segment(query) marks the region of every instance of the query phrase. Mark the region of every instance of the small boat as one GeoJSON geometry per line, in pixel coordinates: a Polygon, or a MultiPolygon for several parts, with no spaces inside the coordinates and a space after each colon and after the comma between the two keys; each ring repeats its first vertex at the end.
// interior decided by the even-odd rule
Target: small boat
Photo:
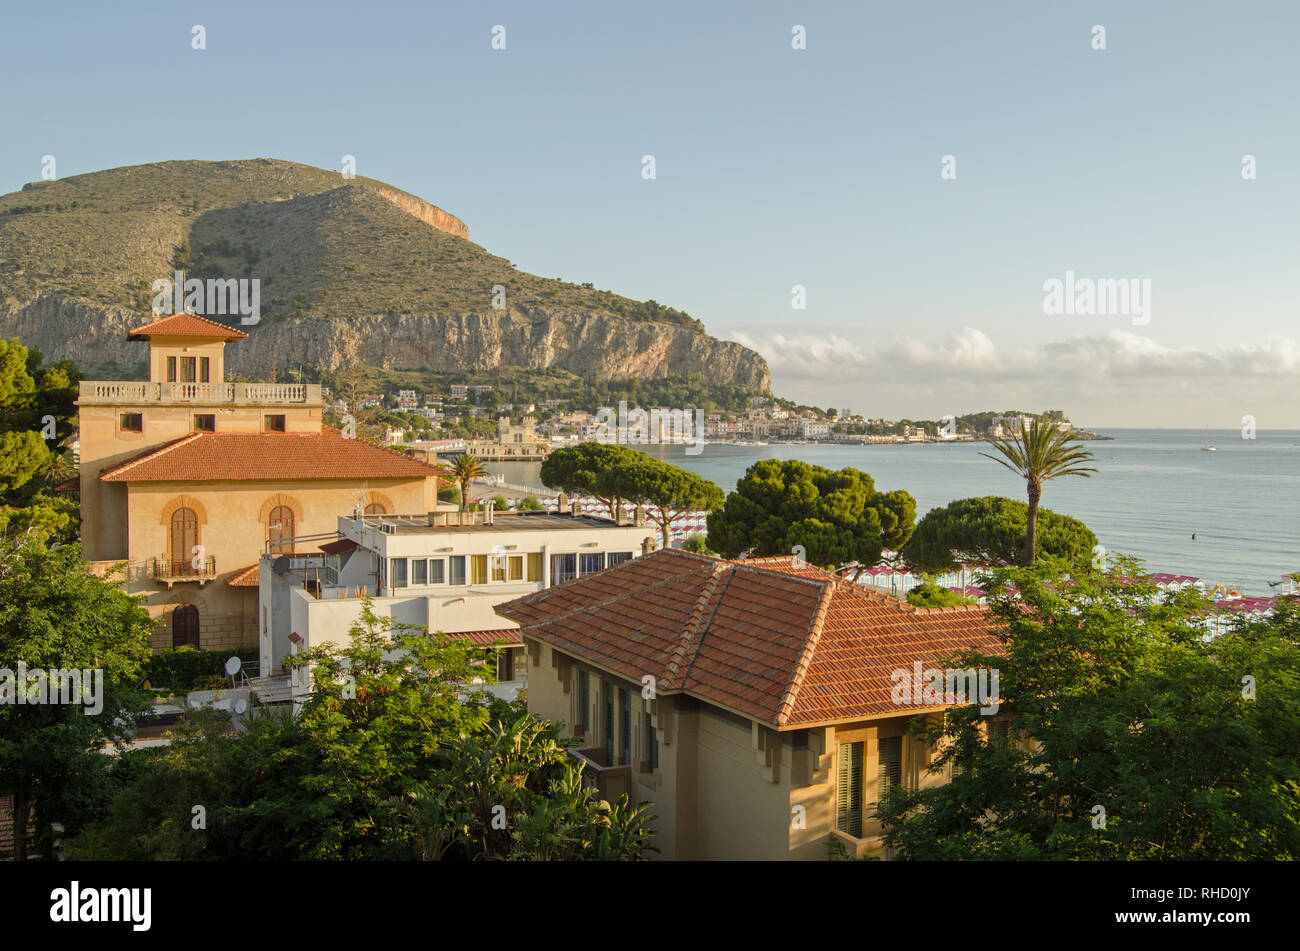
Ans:
{"type": "Polygon", "coordinates": [[[1208,424],[1206,430],[1206,439],[1205,444],[1201,447],[1202,451],[1212,452],[1217,451],[1217,447],[1212,445],[1208,443],[1208,424]]]}

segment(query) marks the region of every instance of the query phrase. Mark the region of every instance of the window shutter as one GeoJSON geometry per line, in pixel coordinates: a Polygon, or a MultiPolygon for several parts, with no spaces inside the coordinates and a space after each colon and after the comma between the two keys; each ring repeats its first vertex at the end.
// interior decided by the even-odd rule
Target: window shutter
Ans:
{"type": "Polygon", "coordinates": [[[891,737],[880,739],[878,746],[879,756],[878,801],[883,801],[890,790],[901,783],[901,775],[902,759],[901,755],[902,737],[891,737]]]}
{"type": "Polygon", "coordinates": [[[863,743],[839,743],[838,750],[837,816],[837,826],[839,830],[855,837],[860,837],[862,832],[862,763],[863,743]]]}

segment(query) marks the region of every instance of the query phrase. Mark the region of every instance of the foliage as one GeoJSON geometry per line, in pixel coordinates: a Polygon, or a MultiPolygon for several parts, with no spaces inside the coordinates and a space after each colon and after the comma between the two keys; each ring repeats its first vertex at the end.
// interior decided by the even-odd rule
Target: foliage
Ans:
{"type": "Polygon", "coordinates": [[[196,277],[261,277],[263,321],[300,314],[324,319],[358,317],[379,313],[459,316],[491,314],[492,286],[502,284],[509,313],[545,307],[556,313],[585,314],[701,331],[699,321],[671,307],[527,273],[462,237],[433,228],[392,203],[393,196],[414,204],[420,200],[392,186],[360,175],[341,183],[337,172],[268,158],[226,162],[178,161],[107,170],[43,184],[39,205],[28,190],[0,196],[0,242],[9,252],[0,267],[6,295],[25,302],[49,292],[63,292],[96,304],[126,307],[146,315],[153,297],[149,282],[181,263],[196,277]]]}
{"type": "Polygon", "coordinates": [[[683,469],[626,446],[596,442],[586,442],[553,451],[542,465],[540,476],[545,485],[569,493],[596,497],[609,506],[610,518],[616,517],[620,504],[630,502],[654,506],[646,515],[660,527],[664,546],[669,544],[672,524],[689,512],[714,509],[722,503],[722,492],[715,484],[683,469]]]}
{"type": "Polygon", "coordinates": [[[460,504],[462,497],[459,488],[452,486],[450,487],[443,487],[438,490],[438,500],[441,502],[448,502],[460,504]]]}
{"type": "Polygon", "coordinates": [[[689,535],[683,540],[682,549],[689,552],[704,554],[712,554],[708,546],[707,537],[702,533],[695,532],[689,535]]]}
{"type": "Polygon", "coordinates": [[[829,569],[854,560],[867,566],[878,563],[884,546],[898,550],[912,534],[916,502],[906,491],[877,492],[870,476],[852,467],[834,471],[795,460],[764,459],[752,464],[727,498],[724,507],[708,517],[708,546],[728,558],[749,550],[756,555],[789,555],[797,545],[804,547],[809,562],[829,569]]]}
{"type": "Polygon", "coordinates": [[[245,665],[256,662],[258,654],[257,649],[242,649],[234,651],[203,650],[189,645],[169,650],[156,651],[149,657],[144,666],[143,676],[151,688],[178,691],[200,689],[215,677],[220,677],[223,686],[229,686],[228,677],[225,673],[225,665],[230,656],[238,656],[245,665]]]}
{"type": "Polygon", "coordinates": [[[39,540],[54,539],[69,541],[76,537],[77,508],[71,501],[48,494],[53,484],[75,473],[60,457],[75,426],[78,375],[67,361],[42,369],[40,351],[28,350],[16,339],[0,340],[0,533],[13,537],[30,533],[39,540]]]}
{"type": "MultiPolygon", "coordinates": [[[[1023,555],[1027,528],[1028,504],[996,495],[955,500],[946,506],[934,508],[921,519],[903,551],[908,564],[923,571],[938,573],[956,570],[960,563],[997,566],[1014,564],[1023,555]]],[[[1081,521],[1044,509],[1039,511],[1036,547],[1038,553],[1062,557],[1073,562],[1089,560],[1097,538],[1081,521]]]]}
{"type": "Polygon", "coordinates": [[[928,580],[915,586],[907,592],[906,599],[910,604],[920,607],[941,607],[974,603],[972,599],[964,597],[939,585],[932,580],[928,580]]]}
{"type": "Polygon", "coordinates": [[[547,487],[572,495],[589,495],[607,503],[611,518],[615,516],[618,505],[626,498],[620,475],[622,469],[639,464],[642,459],[650,459],[645,454],[621,445],[596,442],[585,442],[574,446],[557,449],[549,454],[540,469],[540,479],[547,487]]]}
{"type": "Polygon", "coordinates": [[[527,495],[519,503],[519,509],[522,511],[537,511],[544,510],[545,506],[533,495],[527,495]]]}
{"type": "Polygon", "coordinates": [[[205,712],[177,730],[171,747],[132,751],[122,756],[114,772],[120,791],[110,812],[67,846],[69,855],[79,858],[288,860],[575,858],[641,858],[651,849],[644,807],[598,802],[586,791],[558,736],[560,727],[530,717],[520,703],[509,704],[466,689],[472,681],[494,682],[491,668],[469,641],[422,633],[376,615],[367,599],[347,648],[319,647],[293,662],[311,665],[314,689],[298,718],[252,718],[245,733],[231,733],[223,719],[205,712]],[[206,805],[206,828],[195,829],[190,818],[194,803],[206,805]]]}
{"type": "Polygon", "coordinates": [[[460,494],[459,503],[463,511],[469,498],[469,489],[474,480],[487,475],[487,470],[482,461],[468,454],[462,454],[457,456],[449,468],[453,477],[458,484],[460,494]]]}
{"type": "Polygon", "coordinates": [[[646,510],[647,517],[660,527],[663,547],[669,547],[672,525],[679,519],[691,512],[714,510],[723,504],[723,491],[714,483],[686,470],[640,453],[642,458],[627,466],[618,467],[613,474],[618,486],[618,495],[636,503],[652,506],[646,510]]]}
{"type": "Polygon", "coordinates": [[[953,772],[950,784],[916,791],[901,789],[879,808],[887,844],[902,859],[1294,860],[1300,854],[1300,613],[1294,603],[1283,603],[1277,617],[1208,640],[1201,622],[1208,603],[1194,590],[1165,596],[1155,585],[1136,578],[1137,564],[1124,558],[1109,572],[1083,570],[1065,578],[1064,563],[1046,556],[1033,566],[997,569],[989,586],[1007,655],[964,654],[947,662],[952,668],[989,667],[999,670],[1002,713],[1014,713],[1014,729],[990,738],[977,705],[954,707],[931,728],[919,719],[915,728],[937,747],[930,773],[953,772]]]}
{"type": "Polygon", "coordinates": [[[18,859],[25,857],[27,819],[34,809],[38,848],[51,855],[50,823],[59,822],[72,831],[80,825],[85,807],[104,796],[107,759],[100,751],[105,740],[126,738],[132,714],[144,709],[144,696],[134,691],[153,625],[147,613],[108,579],[89,573],[76,543],[49,548],[32,536],[18,542],[0,536],[0,666],[16,672],[21,661],[28,669],[102,671],[102,709],[96,714],[83,704],[0,704],[0,795],[13,795],[18,859]]]}
{"type": "Polygon", "coordinates": [[[997,455],[980,453],[1025,478],[1028,497],[1027,523],[1023,561],[1031,564],[1036,558],[1036,532],[1039,504],[1043,483],[1056,478],[1072,475],[1088,478],[1098,469],[1082,465],[1093,459],[1092,453],[1082,448],[1075,434],[1062,430],[1049,419],[1037,418],[1027,427],[1022,425],[1022,431],[992,443],[997,455]]]}

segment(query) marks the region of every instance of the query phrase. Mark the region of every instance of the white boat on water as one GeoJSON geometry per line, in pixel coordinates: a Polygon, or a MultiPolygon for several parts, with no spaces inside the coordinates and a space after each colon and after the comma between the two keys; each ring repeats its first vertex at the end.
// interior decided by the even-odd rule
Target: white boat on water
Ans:
{"type": "Polygon", "coordinates": [[[1202,451],[1212,452],[1217,451],[1217,447],[1212,445],[1208,443],[1208,424],[1206,430],[1206,439],[1205,443],[1202,448],[1202,451]]]}

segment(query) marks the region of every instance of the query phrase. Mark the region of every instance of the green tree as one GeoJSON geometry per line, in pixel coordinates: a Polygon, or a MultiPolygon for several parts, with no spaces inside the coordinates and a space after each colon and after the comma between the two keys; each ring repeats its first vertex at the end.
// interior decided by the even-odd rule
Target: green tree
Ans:
{"type": "Polygon", "coordinates": [[[641,464],[651,458],[645,454],[621,445],[596,442],[585,442],[574,446],[561,448],[551,452],[541,466],[540,479],[547,487],[573,495],[589,495],[603,502],[609,507],[610,517],[615,518],[621,502],[627,497],[623,471],[629,467],[641,464]]]}
{"type": "Polygon", "coordinates": [[[796,460],[763,459],[750,466],[722,507],[708,517],[708,546],[728,558],[749,550],[756,555],[789,555],[797,544],[803,546],[808,562],[830,569],[853,560],[869,566],[879,562],[883,548],[900,549],[912,534],[916,502],[906,491],[877,492],[870,475],[850,467],[835,471],[796,460]]]}
{"type": "Polygon", "coordinates": [[[179,728],[170,748],[132,751],[121,757],[114,772],[121,789],[109,813],[67,845],[71,858],[344,859],[365,859],[642,858],[651,848],[646,807],[597,801],[580,781],[580,772],[558,737],[561,728],[472,689],[473,681],[493,682],[492,670],[469,640],[422,633],[375,615],[368,600],[345,648],[317,648],[293,662],[311,667],[314,688],[299,717],[256,717],[238,734],[211,713],[179,728]],[[194,802],[207,805],[206,829],[193,831],[189,820],[194,802]]]}
{"type": "MultiPolygon", "coordinates": [[[[102,695],[90,706],[83,704],[16,704],[12,695],[0,707],[0,794],[14,797],[15,859],[25,859],[28,821],[35,814],[37,846],[51,856],[50,824],[59,821],[71,832],[80,826],[88,808],[105,795],[107,759],[100,750],[106,740],[127,738],[132,714],[143,709],[142,696],[135,691],[153,623],[146,612],[107,578],[89,573],[76,543],[48,548],[33,536],[18,542],[0,536],[0,667],[16,672],[20,661],[30,670],[102,671],[102,695]]],[[[27,691],[29,685],[14,681],[10,689],[27,691]]]]}
{"type": "Polygon", "coordinates": [[[906,599],[910,604],[920,607],[941,607],[974,603],[972,599],[960,595],[941,586],[930,578],[906,592],[906,599]]]}
{"type": "Polygon", "coordinates": [[[469,490],[473,480],[487,475],[487,470],[482,461],[468,454],[462,454],[457,456],[450,468],[453,477],[460,487],[460,508],[464,512],[469,496],[469,490]]]}
{"type": "Polygon", "coordinates": [[[723,502],[723,491],[715,484],[681,468],[639,453],[641,458],[618,468],[611,473],[618,487],[618,495],[631,501],[652,506],[646,510],[647,516],[660,527],[663,547],[667,548],[670,543],[672,525],[690,512],[716,510],[723,502]]]}
{"type": "Polygon", "coordinates": [[[529,495],[523,498],[519,504],[520,511],[539,511],[545,509],[542,504],[535,496],[529,495]]]}
{"type": "MultiPolygon", "coordinates": [[[[996,495],[955,500],[946,506],[934,508],[921,519],[903,551],[907,564],[926,572],[939,573],[956,570],[962,562],[981,565],[1000,566],[1014,564],[1024,553],[1028,518],[1028,504],[996,495]]],[[[1072,562],[1087,560],[1096,544],[1096,536],[1081,521],[1043,509],[1038,512],[1037,550],[1044,554],[1063,557],[1072,562]]]]}
{"type": "Polygon", "coordinates": [[[1081,464],[1092,460],[1092,453],[1082,448],[1077,438],[1071,433],[1044,419],[1035,419],[1029,427],[1024,426],[1022,417],[1021,433],[995,441],[993,446],[998,455],[980,453],[1021,476],[1026,482],[1028,499],[1027,522],[1023,559],[1026,564],[1032,564],[1036,556],[1036,533],[1039,504],[1044,482],[1073,474],[1087,478],[1098,469],[1081,464]]]}
{"type": "Polygon", "coordinates": [[[1293,860],[1300,856],[1300,609],[1284,602],[1275,618],[1207,640],[1202,620],[1210,604],[1194,591],[1168,595],[1138,577],[1138,565],[1124,558],[1109,572],[1083,570],[1066,577],[1064,563],[1046,556],[1033,566],[996,569],[988,586],[1005,654],[967,653],[948,660],[944,667],[997,669],[1001,711],[1014,719],[991,730],[977,705],[951,707],[939,722],[918,718],[913,729],[937,750],[928,771],[938,776],[951,771],[951,783],[928,789],[895,791],[879,808],[886,843],[902,859],[1293,860]]]}
{"type": "Polygon", "coordinates": [[[682,545],[682,550],[702,554],[710,554],[706,536],[699,532],[691,534],[685,538],[682,545]]]}

